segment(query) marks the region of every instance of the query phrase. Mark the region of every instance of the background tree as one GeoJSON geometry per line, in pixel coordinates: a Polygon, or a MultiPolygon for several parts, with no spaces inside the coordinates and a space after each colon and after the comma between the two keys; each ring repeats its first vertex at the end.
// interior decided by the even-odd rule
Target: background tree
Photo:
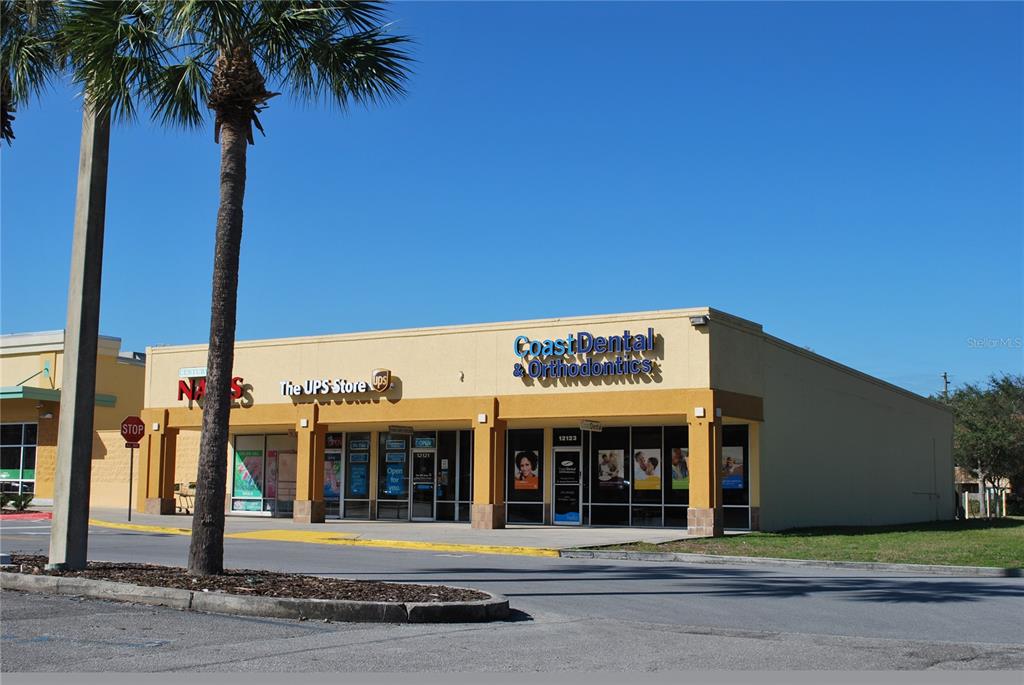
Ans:
{"type": "Polygon", "coordinates": [[[957,465],[977,475],[980,484],[995,487],[1004,479],[1014,482],[1024,477],[1024,375],[992,375],[984,385],[967,384],[951,393],[946,401],[953,410],[955,418],[954,433],[954,460],[957,465]]]}
{"type": "Polygon", "coordinates": [[[10,145],[15,137],[13,129],[14,113],[20,104],[26,103],[44,91],[50,79],[61,70],[62,64],[56,39],[61,22],[61,8],[57,2],[33,0],[0,0],[0,115],[0,137],[10,145]]]}
{"type": "Polygon", "coordinates": [[[258,115],[278,93],[268,89],[267,82],[302,101],[330,101],[342,106],[386,101],[403,94],[411,57],[402,49],[408,38],[389,34],[382,3],[374,1],[265,1],[261,2],[188,0],[179,2],[74,2],[71,8],[67,31],[75,59],[75,72],[95,102],[126,118],[134,116],[137,105],[144,101],[156,119],[168,125],[195,127],[203,124],[207,109],[214,115],[214,140],[221,148],[219,209],[217,215],[207,372],[193,526],[188,565],[190,574],[220,574],[223,570],[224,511],[232,367],[235,337],[238,277],[248,146],[254,142],[253,127],[264,132],[258,115]]]}

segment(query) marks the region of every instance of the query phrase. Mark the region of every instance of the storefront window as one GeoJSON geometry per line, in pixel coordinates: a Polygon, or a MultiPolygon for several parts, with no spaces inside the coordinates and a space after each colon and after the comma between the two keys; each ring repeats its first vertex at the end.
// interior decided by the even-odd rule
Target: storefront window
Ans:
{"type": "Polygon", "coordinates": [[[409,519],[409,481],[408,458],[409,436],[381,433],[380,438],[378,471],[380,475],[378,483],[377,519],[409,519]]]}
{"type": "Polygon", "coordinates": [[[456,491],[457,455],[457,433],[453,431],[440,431],[437,435],[437,444],[438,448],[437,457],[436,493],[435,516],[437,520],[454,521],[456,512],[456,491]]]}
{"type": "Polygon", "coordinates": [[[288,435],[268,435],[267,442],[266,461],[267,465],[266,474],[266,497],[272,501],[271,511],[281,515],[291,515],[293,511],[294,501],[296,494],[297,460],[297,445],[296,438],[288,435]]]}
{"type": "Polygon", "coordinates": [[[458,457],[457,461],[458,479],[457,498],[458,502],[457,511],[458,521],[470,521],[470,506],[472,499],[473,440],[473,435],[472,431],[467,430],[458,432],[458,457]]]}
{"type": "Polygon", "coordinates": [[[37,423],[13,423],[0,425],[0,491],[7,493],[34,493],[37,423]]]}
{"type": "Polygon", "coordinates": [[[630,457],[629,428],[615,427],[591,434],[591,453],[589,461],[590,471],[589,475],[591,504],[589,510],[589,520],[591,525],[629,525],[629,508],[632,461],[630,457]]]}
{"type": "Polygon", "coordinates": [[[324,494],[325,512],[328,517],[339,517],[341,513],[341,508],[343,473],[344,433],[327,433],[325,437],[324,454],[324,494]]]}
{"type": "Polygon", "coordinates": [[[543,462],[543,429],[528,429],[526,430],[509,430],[507,434],[507,486],[506,490],[507,512],[507,521],[514,523],[543,523],[543,489],[544,485],[543,462]]]}
{"type": "Polygon", "coordinates": [[[239,512],[263,512],[265,453],[265,436],[260,435],[235,436],[234,449],[232,491],[232,510],[239,512]]]}
{"type": "Polygon", "coordinates": [[[632,498],[631,525],[638,526],[662,526],[662,488],[665,466],[662,448],[662,427],[638,427],[631,430],[630,467],[632,474],[632,498]]]}
{"type": "Polygon", "coordinates": [[[722,430],[721,481],[723,500],[723,526],[728,529],[750,529],[749,510],[749,426],[743,425],[725,425],[722,430]]]}
{"type": "Polygon", "coordinates": [[[662,474],[664,470],[664,459],[662,455],[662,429],[658,427],[641,427],[632,429],[631,455],[632,487],[632,503],[662,503],[662,474]]]}
{"type": "Polygon", "coordinates": [[[665,527],[687,527],[687,507],[689,499],[689,471],[688,430],[686,426],[665,426],[664,431],[664,446],[667,462],[664,474],[665,478],[663,487],[665,504],[664,523],[665,527]]]}
{"type": "Polygon", "coordinates": [[[629,483],[630,475],[627,469],[631,467],[626,456],[629,451],[629,428],[605,428],[602,432],[591,434],[592,443],[590,465],[591,500],[592,504],[629,504],[629,483]]]}

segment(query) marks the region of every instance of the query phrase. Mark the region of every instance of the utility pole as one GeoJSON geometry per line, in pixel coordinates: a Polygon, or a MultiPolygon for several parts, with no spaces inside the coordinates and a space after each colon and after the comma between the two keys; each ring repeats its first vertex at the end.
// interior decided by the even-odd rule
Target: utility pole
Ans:
{"type": "Polygon", "coordinates": [[[63,366],[52,521],[48,569],[79,570],[86,566],[92,447],[94,424],[95,389],[99,328],[100,296],[109,146],[110,110],[97,114],[87,98],[84,107],[68,298],[67,322],[64,335],[63,366]]]}
{"type": "Polygon", "coordinates": [[[949,376],[948,372],[943,372],[942,376],[944,384],[943,395],[944,399],[948,399],[949,382],[949,376]]]}

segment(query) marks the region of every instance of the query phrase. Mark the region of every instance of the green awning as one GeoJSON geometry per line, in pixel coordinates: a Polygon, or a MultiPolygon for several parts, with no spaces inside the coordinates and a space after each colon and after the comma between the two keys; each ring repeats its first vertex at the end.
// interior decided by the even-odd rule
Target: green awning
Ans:
{"type": "MultiPolygon", "coordinates": [[[[60,402],[60,390],[32,386],[18,385],[0,387],[0,399],[6,400],[11,399],[24,399],[60,402]]],[[[96,406],[111,407],[116,406],[117,395],[97,393],[95,397],[96,406]]]]}

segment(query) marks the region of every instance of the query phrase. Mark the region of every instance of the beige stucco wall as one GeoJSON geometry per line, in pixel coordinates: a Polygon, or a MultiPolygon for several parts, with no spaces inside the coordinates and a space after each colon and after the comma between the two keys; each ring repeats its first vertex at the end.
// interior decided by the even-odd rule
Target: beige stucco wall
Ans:
{"type": "MultiPolygon", "coordinates": [[[[574,392],[708,387],[708,337],[689,324],[688,314],[705,310],[660,311],[636,314],[586,317],[302,338],[238,342],[233,375],[242,376],[251,393],[253,405],[292,404],[292,399],[281,395],[280,381],[300,382],[313,378],[344,378],[351,381],[369,380],[373,368],[390,368],[395,386],[386,396],[391,399],[449,398],[535,394],[549,395],[561,388],[574,392]],[[641,381],[633,378],[569,379],[551,383],[513,377],[513,365],[519,361],[512,348],[517,334],[540,340],[559,338],[583,330],[603,336],[644,333],[652,326],[659,341],[653,354],[642,355],[656,360],[657,372],[641,381]]],[[[186,407],[189,401],[177,399],[179,368],[206,366],[206,345],[148,348],[145,407],[186,407]]],[[[615,359],[614,353],[602,359],[615,359]]]]}
{"type": "MultiPolygon", "coordinates": [[[[99,339],[97,362],[96,394],[116,397],[114,406],[95,405],[91,491],[90,501],[92,506],[127,506],[128,452],[119,433],[120,422],[127,416],[141,412],[145,388],[145,366],[140,362],[119,356],[120,339],[104,336],[99,339]]],[[[52,390],[61,389],[63,368],[63,334],[58,331],[41,333],[4,336],[0,348],[0,385],[7,387],[21,385],[52,390]],[[38,374],[48,363],[51,372],[47,375],[38,374]]],[[[52,498],[56,455],[56,441],[59,422],[59,402],[28,399],[13,399],[0,401],[0,422],[33,422],[38,424],[36,460],[36,497],[44,502],[52,498]]]]}
{"type": "Polygon", "coordinates": [[[750,328],[719,323],[711,328],[712,387],[764,397],[764,422],[760,427],[760,500],[762,529],[773,530],[810,525],[839,525],[884,524],[953,518],[952,414],[937,404],[750,328]]]}

